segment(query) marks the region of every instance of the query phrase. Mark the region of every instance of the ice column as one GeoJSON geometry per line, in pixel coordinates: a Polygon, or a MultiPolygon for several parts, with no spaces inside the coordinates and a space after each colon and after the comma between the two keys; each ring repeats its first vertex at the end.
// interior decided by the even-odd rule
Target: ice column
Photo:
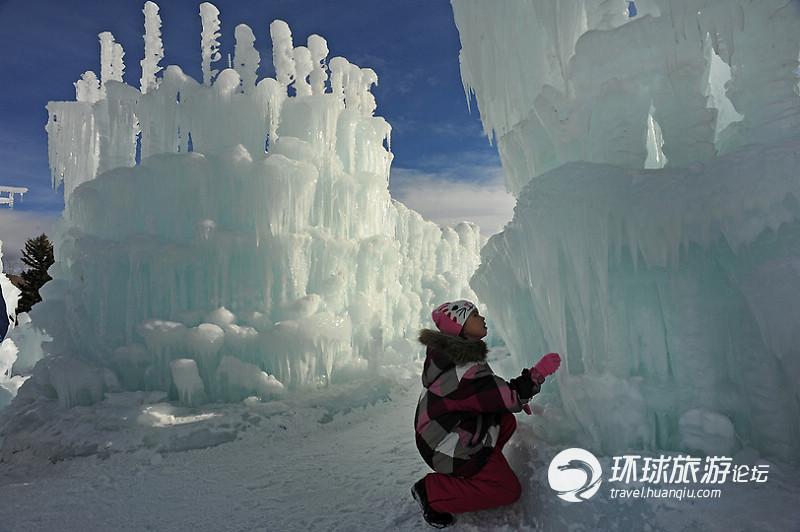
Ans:
{"type": "Polygon", "coordinates": [[[276,76],[277,80],[282,86],[287,87],[295,80],[295,61],[293,55],[292,37],[290,28],[284,21],[276,20],[271,23],[269,27],[273,45],[273,61],[276,71],[276,76]]]}
{"type": "Polygon", "coordinates": [[[163,68],[158,64],[164,56],[163,44],[161,38],[161,19],[158,13],[159,8],[154,2],[149,1],[145,3],[143,11],[145,18],[145,32],[144,39],[145,43],[144,56],[140,63],[141,64],[142,72],[140,83],[140,89],[143,95],[157,87],[157,81],[156,74],[163,68]]]}
{"type": "Polygon", "coordinates": [[[242,81],[242,92],[247,93],[251,93],[255,88],[255,84],[257,77],[257,72],[260,62],[260,54],[254,47],[255,37],[251,29],[247,25],[241,24],[236,26],[235,32],[236,42],[234,60],[235,68],[239,74],[242,81]]]}
{"type": "Polygon", "coordinates": [[[219,32],[220,28],[219,11],[214,5],[208,2],[200,3],[200,14],[202,22],[201,43],[201,49],[203,80],[203,86],[210,86],[213,78],[217,75],[219,71],[211,68],[211,64],[220,60],[219,45],[218,39],[221,35],[219,32]]]}
{"type": "Polygon", "coordinates": [[[312,88],[314,94],[322,94],[325,90],[325,83],[328,78],[325,60],[329,52],[326,40],[319,35],[313,34],[307,39],[307,46],[310,52],[313,68],[310,77],[312,88]]]}

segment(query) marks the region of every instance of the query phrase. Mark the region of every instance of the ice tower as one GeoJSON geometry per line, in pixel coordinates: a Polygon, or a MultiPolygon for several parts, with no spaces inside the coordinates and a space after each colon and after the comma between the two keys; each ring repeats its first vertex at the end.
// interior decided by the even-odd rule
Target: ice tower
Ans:
{"type": "Polygon", "coordinates": [[[487,135],[497,143],[510,191],[518,197],[513,221],[483,248],[481,265],[471,282],[519,363],[528,362],[548,350],[565,354],[565,369],[542,398],[547,404],[543,417],[535,418],[541,434],[608,454],[621,454],[630,448],[733,453],[747,447],[771,458],[797,460],[800,455],[800,244],[800,101],[797,90],[800,8],[797,2],[736,0],[538,1],[487,3],[476,0],[452,0],[461,42],[461,73],[468,98],[474,92],[487,135]]]}
{"type": "Polygon", "coordinates": [[[100,76],[89,70],[76,82],[76,102],[49,102],[47,127],[53,184],[64,183],[66,206],[55,240],[57,261],[50,271],[53,278],[42,290],[43,301],[32,312],[33,321],[53,336],[51,355],[41,362],[20,394],[27,401],[39,394],[55,395],[63,406],[98,402],[106,390],[164,390],[187,403],[273,396],[288,388],[324,383],[416,357],[413,336],[436,302],[447,297],[476,297],[467,283],[479,260],[480,237],[477,225],[466,223],[443,229],[390,198],[388,184],[391,160],[389,124],[378,115],[370,87],[379,81],[375,72],[337,56],[329,60],[326,40],[315,34],[296,47],[288,24],[277,19],[269,25],[276,78],[258,78],[258,67],[264,59],[255,47],[256,34],[246,25],[236,25],[232,68],[219,69],[220,12],[210,3],[200,4],[202,81],[196,81],[172,64],[162,71],[161,21],[156,3],[145,2],[145,54],[139,89],[124,83],[124,51],[109,32],[100,33],[100,76]]]}

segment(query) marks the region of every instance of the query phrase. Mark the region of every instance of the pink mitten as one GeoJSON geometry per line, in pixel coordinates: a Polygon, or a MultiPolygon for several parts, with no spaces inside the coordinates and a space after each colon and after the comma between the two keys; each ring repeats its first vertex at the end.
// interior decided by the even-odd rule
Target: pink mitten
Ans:
{"type": "Polygon", "coordinates": [[[541,358],[533,367],[541,376],[545,377],[553,373],[558,369],[561,360],[559,354],[555,353],[548,353],[541,358]]]}

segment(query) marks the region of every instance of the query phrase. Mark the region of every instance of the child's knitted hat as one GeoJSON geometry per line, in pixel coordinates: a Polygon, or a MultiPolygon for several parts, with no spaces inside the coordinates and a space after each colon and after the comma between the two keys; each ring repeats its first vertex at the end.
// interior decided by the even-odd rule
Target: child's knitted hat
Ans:
{"type": "Polygon", "coordinates": [[[432,317],[434,322],[440,331],[446,334],[457,336],[460,334],[469,316],[476,307],[475,304],[467,300],[459,300],[451,302],[447,302],[440,305],[432,312],[432,317]]]}

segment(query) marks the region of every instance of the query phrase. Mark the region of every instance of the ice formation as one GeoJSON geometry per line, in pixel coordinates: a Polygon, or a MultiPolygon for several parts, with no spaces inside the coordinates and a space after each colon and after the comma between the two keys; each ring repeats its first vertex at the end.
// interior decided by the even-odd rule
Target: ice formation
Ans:
{"type": "Polygon", "coordinates": [[[707,159],[749,143],[777,140],[791,134],[800,120],[795,104],[797,78],[793,67],[797,62],[796,29],[797,3],[774,0],[759,2],[720,0],[637,0],[635,17],[629,17],[626,1],[553,0],[510,2],[489,6],[477,0],[453,0],[453,8],[462,43],[460,62],[465,92],[476,96],[486,134],[496,139],[510,191],[517,195],[531,178],[569,161],[603,162],[640,169],[648,154],[648,114],[659,127],[664,139],[664,156],[676,167],[707,159]]]}
{"type": "Polygon", "coordinates": [[[606,454],[620,454],[628,449],[666,449],[727,453],[747,445],[772,458],[797,460],[800,455],[800,303],[800,181],[798,175],[800,103],[797,92],[800,8],[795,1],[651,0],[635,2],[636,17],[623,1],[600,2],[551,0],[487,4],[473,0],[452,1],[462,45],[460,59],[465,91],[475,94],[486,132],[496,139],[509,189],[518,197],[513,221],[483,247],[481,265],[471,282],[519,364],[551,350],[565,354],[565,371],[558,373],[557,386],[544,394],[545,414],[534,422],[555,441],[576,443],[606,454]]]}
{"type": "Polygon", "coordinates": [[[4,300],[2,308],[6,314],[5,318],[8,322],[8,326],[0,329],[0,408],[8,404],[24,381],[25,377],[17,376],[12,376],[12,368],[18,356],[18,348],[11,336],[14,330],[17,317],[16,310],[21,291],[17,288],[3,272],[2,253],[2,240],[0,240],[0,296],[4,300]]]}
{"type": "Polygon", "coordinates": [[[337,56],[328,63],[326,39],[311,34],[305,46],[295,46],[289,25],[279,19],[269,24],[276,78],[257,79],[261,59],[251,28],[237,25],[233,67],[216,72],[221,25],[219,11],[209,2],[200,5],[202,84],[170,64],[158,75],[163,54],[157,5],[145,3],[145,56],[140,90],[123,83],[123,52],[110,33],[101,33],[101,77],[87,71],[76,84],[76,102],[49,102],[48,138],[53,184],[64,183],[66,208],[55,238],[57,261],[31,318],[55,339],[47,350],[55,354],[38,364],[25,398],[54,389],[62,406],[96,401],[103,390],[164,390],[186,403],[279,395],[287,388],[323,383],[375,369],[385,349],[411,359],[419,354],[410,341],[436,302],[455,297],[476,297],[467,282],[479,263],[479,227],[467,222],[441,229],[389,196],[390,125],[378,115],[370,87],[378,81],[376,73],[337,56]]]}

